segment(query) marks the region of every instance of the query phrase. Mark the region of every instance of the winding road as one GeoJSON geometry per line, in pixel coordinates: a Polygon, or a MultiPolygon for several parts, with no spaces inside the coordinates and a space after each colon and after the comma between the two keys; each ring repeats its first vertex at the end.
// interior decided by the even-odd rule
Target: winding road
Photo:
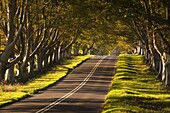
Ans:
{"type": "Polygon", "coordinates": [[[111,80],[112,80],[115,68],[115,63],[117,59],[117,56],[96,56],[92,58],[83,63],[75,69],[63,79],[50,87],[48,89],[40,91],[32,96],[24,99],[20,101],[4,107],[0,108],[0,113],[100,113],[102,109],[102,106],[106,97],[108,91],[111,84],[111,80]]]}

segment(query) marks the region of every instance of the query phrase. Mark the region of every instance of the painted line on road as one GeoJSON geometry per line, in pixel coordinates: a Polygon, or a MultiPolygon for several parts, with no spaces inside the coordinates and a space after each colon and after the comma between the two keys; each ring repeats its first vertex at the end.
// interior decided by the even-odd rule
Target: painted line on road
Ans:
{"type": "Polygon", "coordinates": [[[47,106],[43,108],[36,112],[37,113],[43,113],[49,110],[53,107],[57,105],[72,95],[84,86],[94,73],[103,60],[105,57],[106,59],[106,56],[104,57],[97,62],[96,64],[87,76],[79,85],[68,93],[63,96],[57,100],[53,102],[47,106]]]}

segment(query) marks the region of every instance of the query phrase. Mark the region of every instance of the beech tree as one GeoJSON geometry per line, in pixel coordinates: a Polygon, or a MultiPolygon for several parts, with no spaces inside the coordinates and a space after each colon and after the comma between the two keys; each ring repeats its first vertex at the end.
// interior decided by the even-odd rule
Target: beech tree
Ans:
{"type": "Polygon", "coordinates": [[[2,29],[7,40],[7,42],[5,48],[2,53],[0,57],[0,81],[3,81],[5,76],[4,76],[7,69],[8,69],[8,73],[11,79],[13,79],[14,71],[14,64],[18,61],[20,60],[22,52],[19,56],[18,55],[15,59],[15,55],[14,51],[15,45],[19,39],[20,36],[24,26],[26,22],[26,12],[28,5],[28,1],[26,0],[24,1],[20,4],[19,2],[10,0],[8,1],[4,1],[6,0],[2,1],[1,5],[5,11],[3,12],[6,12],[6,15],[4,15],[7,21],[1,23],[1,29],[2,29]],[[18,26],[17,24],[16,26],[15,20],[17,17],[19,20],[18,26]],[[18,4],[18,8],[17,6],[18,4]],[[17,26],[19,27],[16,27],[17,26]]]}
{"type": "Polygon", "coordinates": [[[133,52],[144,55],[151,68],[158,72],[157,77],[164,81],[166,85],[170,84],[169,64],[170,48],[169,28],[170,12],[169,1],[167,0],[162,1],[160,0],[153,1],[149,0],[104,0],[100,1],[96,0],[74,0],[76,1],[68,0],[30,0],[32,1],[25,0],[21,1],[3,0],[0,3],[0,33],[1,37],[1,42],[0,67],[0,81],[2,82],[14,83],[14,81],[26,82],[30,78],[35,77],[34,71],[42,71],[43,69],[48,67],[52,64],[57,63],[64,58],[67,58],[75,55],[91,53],[98,54],[108,54],[114,48],[118,48],[127,52],[134,50],[133,52]]]}
{"type": "Polygon", "coordinates": [[[3,0],[0,3],[1,8],[0,13],[0,29],[3,42],[6,46],[1,47],[0,62],[0,79],[1,83],[7,82],[12,84],[16,81],[26,82],[30,78],[35,76],[34,73],[36,71],[40,71],[44,68],[49,67],[52,63],[56,63],[60,60],[64,58],[69,57],[73,54],[80,54],[77,52],[72,52],[76,44],[76,46],[80,45],[82,50],[84,54],[87,54],[93,47],[97,47],[99,41],[99,37],[105,37],[104,33],[98,32],[106,27],[105,23],[102,19],[107,12],[104,8],[108,7],[106,2],[87,0],[89,1],[84,1],[78,0],[74,1],[66,0],[61,0],[57,1],[53,0],[30,0],[32,1],[25,0],[21,1],[3,0]],[[100,28],[100,30],[96,29],[100,28]]]}
{"type": "Polygon", "coordinates": [[[159,0],[155,1],[147,0],[141,0],[137,1],[131,0],[128,1],[124,0],[116,0],[114,1],[110,1],[111,4],[112,2],[112,10],[114,13],[116,18],[129,28],[131,30],[138,41],[136,45],[136,51],[138,54],[142,54],[147,60],[150,65],[151,68],[158,72],[159,72],[158,77],[159,78],[160,78],[164,81],[165,85],[169,85],[170,84],[169,77],[170,76],[169,71],[169,54],[170,56],[169,47],[169,36],[166,34],[169,34],[169,1],[163,1],[159,0]]]}

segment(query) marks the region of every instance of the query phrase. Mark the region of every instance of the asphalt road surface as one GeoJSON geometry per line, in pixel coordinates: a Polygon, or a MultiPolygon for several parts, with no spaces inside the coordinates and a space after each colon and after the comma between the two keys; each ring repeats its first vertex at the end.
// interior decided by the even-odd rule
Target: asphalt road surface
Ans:
{"type": "Polygon", "coordinates": [[[117,57],[115,56],[94,56],[96,57],[90,59],[83,63],[75,69],[62,80],[53,85],[47,89],[42,91],[40,91],[36,94],[20,101],[4,107],[0,108],[0,113],[100,113],[102,109],[102,106],[106,97],[108,91],[111,84],[111,80],[112,80],[115,68],[115,64],[117,57]]]}

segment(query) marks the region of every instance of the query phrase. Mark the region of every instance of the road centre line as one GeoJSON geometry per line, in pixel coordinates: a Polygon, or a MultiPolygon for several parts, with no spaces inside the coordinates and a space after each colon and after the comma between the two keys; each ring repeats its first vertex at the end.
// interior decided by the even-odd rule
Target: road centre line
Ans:
{"type": "Polygon", "coordinates": [[[80,84],[68,93],[63,96],[57,100],[53,102],[45,107],[36,112],[37,113],[43,113],[49,110],[53,107],[57,105],[72,95],[84,86],[94,73],[103,60],[105,57],[106,59],[106,56],[104,57],[97,62],[96,64],[87,76],[80,84]]]}

